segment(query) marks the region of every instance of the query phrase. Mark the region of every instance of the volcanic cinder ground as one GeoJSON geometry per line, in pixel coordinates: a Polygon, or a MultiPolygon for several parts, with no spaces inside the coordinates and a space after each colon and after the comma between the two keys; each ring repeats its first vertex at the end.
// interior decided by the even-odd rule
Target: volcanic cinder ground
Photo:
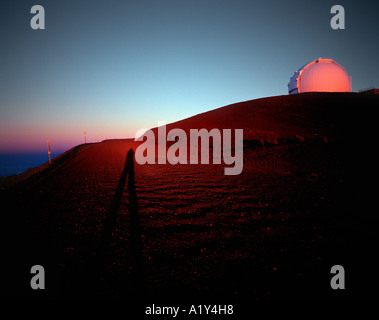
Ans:
{"type": "Polygon", "coordinates": [[[298,299],[317,298],[322,299],[375,298],[378,281],[376,267],[378,215],[377,210],[377,167],[376,156],[377,140],[378,96],[353,93],[308,93],[298,95],[273,97],[243,102],[221,108],[168,125],[166,129],[239,128],[244,129],[244,166],[241,175],[224,176],[224,164],[194,165],[143,165],[126,163],[127,153],[139,145],[132,140],[111,140],[77,146],[53,160],[52,164],[34,168],[20,175],[1,179],[2,293],[3,297],[50,298],[88,298],[175,299],[298,299]],[[30,289],[31,267],[37,264],[44,266],[46,273],[46,290],[30,289]],[[330,286],[332,265],[341,265],[345,268],[346,290],[333,290],[330,286]]]}

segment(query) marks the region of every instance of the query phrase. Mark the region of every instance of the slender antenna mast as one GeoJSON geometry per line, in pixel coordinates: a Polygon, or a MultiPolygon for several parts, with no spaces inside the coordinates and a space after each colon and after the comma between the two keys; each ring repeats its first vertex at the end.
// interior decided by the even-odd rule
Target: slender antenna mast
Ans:
{"type": "Polygon", "coordinates": [[[86,145],[86,130],[84,130],[84,142],[86,145]]]}
{"type": "Polygon", "coordinates": [[[48,148],[49,163],[50,165],[51,163],[51,155],[50,148],[50,144],[49,140],[47,140],[48,148]]]}

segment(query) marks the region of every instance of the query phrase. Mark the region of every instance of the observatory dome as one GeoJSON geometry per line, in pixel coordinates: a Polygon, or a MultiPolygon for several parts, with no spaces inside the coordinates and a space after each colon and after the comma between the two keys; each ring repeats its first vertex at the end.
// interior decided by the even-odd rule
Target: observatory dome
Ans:
{"type": "Polygon", "coordinates": [[[331,59],[324,59],[320,58],[303,66],[297,70],[291,78],[288,87],[289,94],[293,94],[305,92],[351,92],[351,79],[343,67],[331,59]]]}

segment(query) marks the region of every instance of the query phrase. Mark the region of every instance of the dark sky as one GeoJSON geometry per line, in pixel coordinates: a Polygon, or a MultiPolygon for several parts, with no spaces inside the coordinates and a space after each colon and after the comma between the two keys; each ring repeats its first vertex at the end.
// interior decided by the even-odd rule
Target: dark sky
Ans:
{"type": "Polygon", "coordinates": [[[294,71],[301,66],[319,57],[332,58],[344,67],[352,78],[353,91],[369,87],[379,87],[379,1],[319,1],[183,0],[88,1],[84,0],[7,0],[1,2],[0,37],[1,42],[0,61],[0,152],[15,150],[44,150],[48,139],[52,141],[52,146],[63,150],[83,142],[83,131],[87,130],[87,142],[99,139],[133,137],[137,129],[155,127],[159,121],[171,122],[232,103],[263,97],[287,94],[287,84],[294,71]],[[336,3],[345,8],[346,30],[334,30],[330,28],[331,8],[336,3]],[[32,30],[30,9],[37,3],[45,8],[46,30],[32,30]]]}

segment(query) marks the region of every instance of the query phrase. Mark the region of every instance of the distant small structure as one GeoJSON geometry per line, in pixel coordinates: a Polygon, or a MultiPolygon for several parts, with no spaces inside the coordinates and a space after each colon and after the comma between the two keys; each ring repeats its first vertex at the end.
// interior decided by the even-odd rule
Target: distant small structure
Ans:
{"type": "Polygon", "coordinates": [[[48,148],[48,154],[49,160],[49,164],[51,164],[51,155],[50,146],[50,142],[51,141],[47,140],[48,148]]]}
{"type": "Polygon", "coordinates": [[[368,88],[359,90],[358,92],[362,94],[366,94],[373,95],[379,94],[379,89],[377,88],[371,87],[373,88],[368,88]]]}
{"type": "Polygon", "coordinates": [[[290,78],[290,82],[288,84],[288,94],[294,94],[306,92],[351,92],[352,88],[351,83],[351,78],[347,73],[345,69],[332,59],[327,59],[319,58],[309,63],[308,63],[295,71],[294,75],[290,78]]]}

